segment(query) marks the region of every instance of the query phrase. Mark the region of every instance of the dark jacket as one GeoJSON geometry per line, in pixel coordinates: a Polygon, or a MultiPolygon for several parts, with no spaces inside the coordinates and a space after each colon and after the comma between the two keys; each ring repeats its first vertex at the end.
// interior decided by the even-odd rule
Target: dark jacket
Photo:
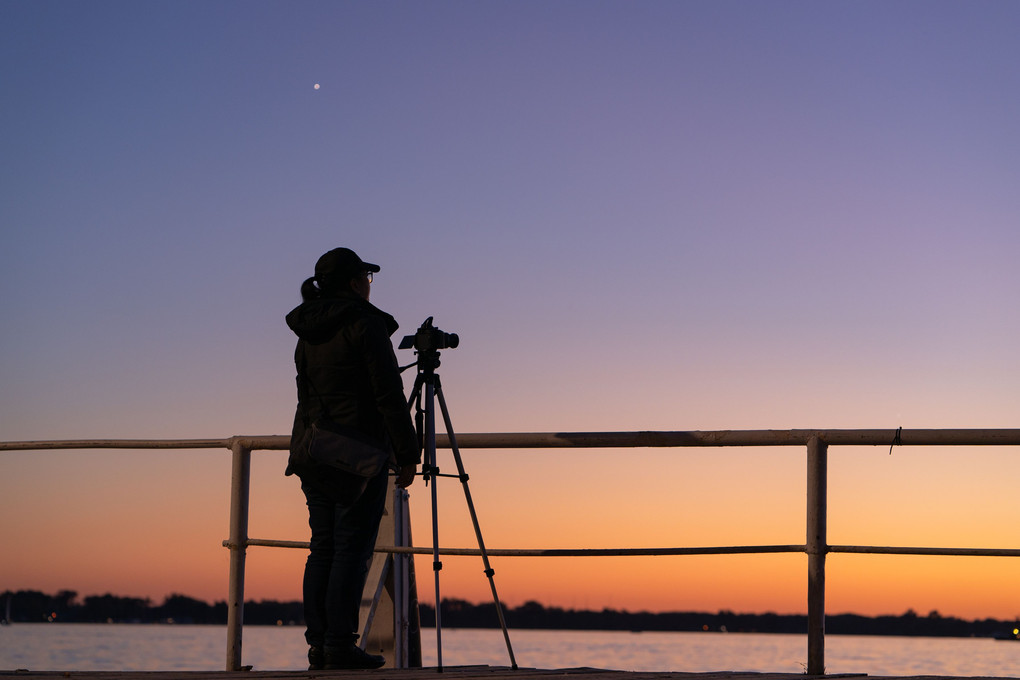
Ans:
{"type": "Polygon", "coordinates": [[[321,471],[309,467],[300,452],[296,452],[310,423],[322,415],[333,421],[355,428],[380,442],[390,442],[397,465],[416,464],[419,458],[417,439],[390,337],[399,328],[394,318],[353,293],[303,302],[286,316],[286,323],[299,337],[295,353],[295,361],[298,373],[298,403],[292,432],[291,453],[286,474],[316,474],[321,471]]]}

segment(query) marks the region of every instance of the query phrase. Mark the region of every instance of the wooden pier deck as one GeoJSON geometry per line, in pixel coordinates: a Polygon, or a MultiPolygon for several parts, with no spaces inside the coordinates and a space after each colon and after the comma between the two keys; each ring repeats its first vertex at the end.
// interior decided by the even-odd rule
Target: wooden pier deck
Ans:
{"type": "Polygon", "coordinates": [[[121,672],[101,671],[48,671],[6,670],[0,671],[0,680],[241,680],[329,680],[333,678],[362,678],[366,680],[428,680],[436,677],[451,680],[509,680],[516,677],[525,680],[802,680],[814,678],[885,680],[1015,680],[1015,678],[980,676],[873,676],[865,674],[835,674],[813,677],[802,673],[712,672],[637,672],[588,668],[544,669],[483,666],[445,666],[441,673],[435,668],[362,670],[344,671],[156,671],[121,672]]]}

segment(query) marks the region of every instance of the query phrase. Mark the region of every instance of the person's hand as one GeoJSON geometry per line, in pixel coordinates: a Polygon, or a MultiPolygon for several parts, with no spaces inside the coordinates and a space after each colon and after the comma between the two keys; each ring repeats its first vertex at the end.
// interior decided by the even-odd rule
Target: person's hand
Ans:
{"type": "Polygon", "coordinates": [[[414,481],[417,470],[417,464],[409,464],[401,467],[396,476],[395,482],[396,486],[403,489],[411,485],[414,481]]]}

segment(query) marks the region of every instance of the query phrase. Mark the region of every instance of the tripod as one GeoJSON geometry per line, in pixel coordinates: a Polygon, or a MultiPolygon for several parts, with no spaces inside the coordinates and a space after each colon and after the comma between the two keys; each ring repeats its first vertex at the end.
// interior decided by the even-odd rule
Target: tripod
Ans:
{"type": "Polygon", "coordinates": [[[435,605],[438,673],[443,671],[442,662],[440,576],[442,564],[439,558],[439,546],[437,504],[438,500],[437,479],[441,476],[452,477],[456,475],[440,475],[436,462],[436,439],[435,402],[437,397],[458,472],[457,476],[461,481],[483,563],[513,670],[518,669],[494,580],[494,571],[490,565],[468,484],[468,477],[464,467],[436,368],[440,365],[439,352],[433,348],[419,348],[417,366],[418,371],[409,402],[409,408],[417,404],[417,423],[424,450],[422,474],[427,485],[431,478],[432,485],[431,493],[433,552],[433,565],[435,585],[435,605]]]}

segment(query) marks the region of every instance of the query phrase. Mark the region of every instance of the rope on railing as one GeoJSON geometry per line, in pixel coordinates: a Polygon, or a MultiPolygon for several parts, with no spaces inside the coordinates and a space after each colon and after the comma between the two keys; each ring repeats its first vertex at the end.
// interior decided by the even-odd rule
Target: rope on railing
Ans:
{"type": "MultiPolygon", "coordinates": [[[[632,556],[709,555],[775,553],[804,553],[805,545],[763,545],[758,546],[681,547],[663,548],[611,548],[587,549],[486,549],[486,554],[493,556],[518,557],[587,557],[632,556]]],[[[265,539],[247,539],[246,545],[251,546],[304,549],[309,549],[309,542],[265,539]]],[[[433,547],[377,546],[374,552],[400,554],[433,554],[433,547]]],[[[478,556],[482,554],[479,548],[449,548],[439,547],[440,555],[463,556],[478,556]]],[[[223,547],[231,547],[224,540],[223,547]]]]}

